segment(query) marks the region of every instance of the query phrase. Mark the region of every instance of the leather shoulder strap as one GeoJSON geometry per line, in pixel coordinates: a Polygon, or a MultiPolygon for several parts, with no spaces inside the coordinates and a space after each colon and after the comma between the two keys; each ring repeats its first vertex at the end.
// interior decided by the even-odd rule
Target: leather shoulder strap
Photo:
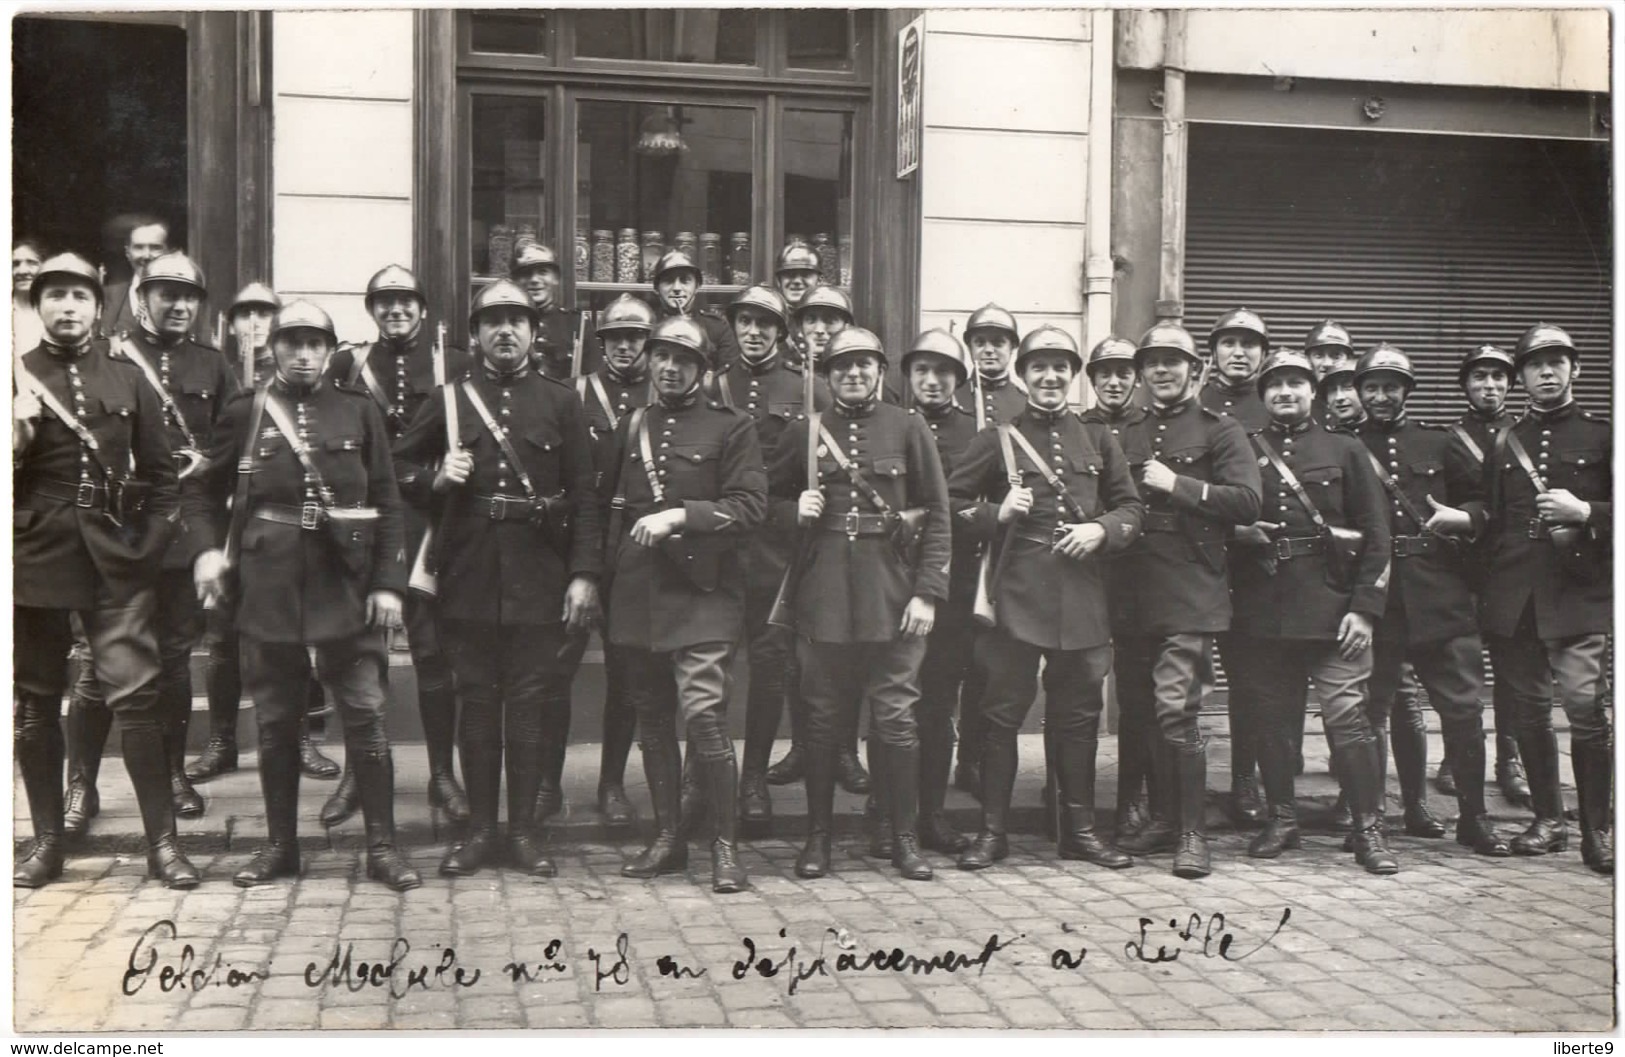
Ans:
{"type": "Polygon", "coordinates": [[[1261,432],[1260,433],[1253,436],[1254,441],[1269,463],[1302,504],[1317,528],[1323,531],[1328,527],[1325,520],[1294,473],[1280,458],[1261,432]]]}
{"type": "Polygon", "coordinates": [[[1534,466],[1526,450],[1516,435],[1512,427],[1508,427],[1502,435],[1505,439],[1505,443],[1524,472],[1536,489],[1537,493],[1545,493],[1548,489],[1546,483],[1534,466]]]}
{"type": "Polygon", "coordinates": [[[271,396],[269,386],[259,392],[265,394],[264,411],[271,419],[276,428],[281,432],[306,472],[315,484],[322,504],[330,507],[333,503],[333,493],[324,480],[312,457],[308,446],[299,439],[297,431],[285,408],[271,396]]]}
{"type": "Polygon", "coordinates": [[[1046,465],[1041,457],[1024,435],[1011,423],[998,425],[1002,437],[1008,442],[1012,441],[1019,447],[1042,476],[1048,485],[1066,506],[1069,514],[1079,521],[1088,520],[1057,474],[1046,465]]]}
{"type": "Polygon", "coordinates": [[[535,499],[537,494],[530,477],[507,435],[496,422],[488,407],[474,387],[471,379],[465,378],[460,385],[487,430],[498,444],[504,456],[515,471],[528,498],[535,499]]]}
{"type": "Polygon", "coordinates": [[[817,427],[818,436],[838,465],[846,474],[855,489],[864,495],[874,508],[882,514],[892,513],[892,508],[862,472],[861,468],[851,461],[835,439],[823,424],[820,417],[817,427]]]}
{"type": "Polygon", "coordinates": [[[1452,424],[1447,427],[1449,432],[1462,442],[1480,467],[1485,463],[1485,453],[1466,429],[1459,424],[1452,424]]]}

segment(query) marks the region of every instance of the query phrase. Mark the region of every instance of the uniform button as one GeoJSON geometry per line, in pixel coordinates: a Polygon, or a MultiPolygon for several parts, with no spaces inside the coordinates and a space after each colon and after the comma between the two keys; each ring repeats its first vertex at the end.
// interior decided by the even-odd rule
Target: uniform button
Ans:
{"type": "Polygon", "coordinates": [[[668,456],[663,454],[658,457],[658,461],[662,462],[662,463],[667,461],[668,456]]]}
{"type": "Polygon", "coordinates": [[[757,403],[753,401],[747,404],[748,410],[755,410],[757,407],[757,403]]]}
{"type": "Polygon", "coordinates": [[[1548,429],[1544,429],[1541,433],[1542,436],[1550,436],[1552,432],[1548,429]]]}
{"type": "Polygon", "coordinates": [[[670,447],[670,441],[663,441],[660,446],[664,449],[670,447]]]}

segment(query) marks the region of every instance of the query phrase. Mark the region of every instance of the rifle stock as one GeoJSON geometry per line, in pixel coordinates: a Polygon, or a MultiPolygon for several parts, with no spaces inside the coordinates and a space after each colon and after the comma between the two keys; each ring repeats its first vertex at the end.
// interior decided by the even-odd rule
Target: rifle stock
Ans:
{"type": "MultiPolygon", "coordinates": [[[[437,326],[436,340],[431,351],[434,384],[439,387],[444,400],[448,455],[459,451],[458,427],[454,389],[449,383],[445,349],[446,326],[442,321],[437,326]]],[[[430,598],[438,596],[438,573],[434,565],[435,541],[437,525],[431,520],[415,556],[408,583],[409,589],[430,598]]]]}
{"type": "Polygon", "coordinates": [[[804,529],[794,558],[786,568],[767,619],[769,625],[793,630],[795,626],[795,606],[801,577],[810,558],[816,529],[810,526],[804,529]]]}

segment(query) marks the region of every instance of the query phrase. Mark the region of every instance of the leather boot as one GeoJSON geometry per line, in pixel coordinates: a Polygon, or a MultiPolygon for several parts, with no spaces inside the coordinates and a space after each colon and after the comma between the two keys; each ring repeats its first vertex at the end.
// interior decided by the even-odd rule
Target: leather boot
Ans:
{"type": "Polygon", "coordinates": [[[831,837],[833,822],[833,803],[835,783],[833,752],[828,746],[806,748],[802,755],[801,762],[804,770],[808,813],[808,837],[795,865],[795,872],[798,877],[812,879],[821,878],[831,873],[831,837]]]}
{"type": "Polygon", "coordinates": [[[699,834],[710,805],[707,798],[703,781],[698,772],[699,755],[696,751],[694,743],[691,738],[684,746],[679,790],[679,836],[686,843],[699,834]]]}
{"type": "MultiPolygon", "coordinates": [[[[1388,759],[1388,738],[1386,726],[1379,728],[1372,726],[1372,750],[1359,750],[1362,756],[1369,751],[1375,756],[1377,769],[1376,790],[1376,812],[1379,823],[1386,836],[1386,823],[1388,759]]],[[[1343,796],[1350,809],[1350,828],[1341,845],[1343,852],[1356,853],[1356,834],[1358,830],[1350,791],[1358,779],[1343,776],[1340,770],[1341,764],[1333,744],[1333,771],[1337,773],[1344,792],[1343,796]]]]}
{"type": "Polygon", "coordinates": [[[1265,820],[1266,808],[1259,787],[1256,775],[1252,774],[1232,775],[1231,795],[1230,802],[1232,820],[1238,829],[1251,827],[1265,820]]]}
{"type": "Polygon", "coordinates": [[[266,810],[268,839],[244,868],[234,875],[233,882],[238,887],[253,887],[269,883],[281,877],[298,877],[300,870],[300,851],[297,838],[298,791],[302,767],[298,746],[271,741],[262,735],[259,746],[259,773],[266,810]]]}
{"type": "Polygon", "coordinates": [[[170,792],[169,767],[163,733],[150,719],[146,725],[131,725],[126,721],[121,737],[124,762],[137,798],[148,847],[148,876],[162,881],[167,887],[181,889],[194,887],[202,881],[199,873],[177,847],[173,803],[170,792]]]}
{"type": "MultiPolygon", "coordinates": [[[[724,809],[712,812],[712,888],[715,893],[729,894],[742,891],[749,886],[746,873],[738,858],[737,828],[738,818],[735,812],[724,809]]],[[[725,742],[727,749],[726,756],[702,759],[696,762],[710,803],[731,806],[737,799],[737,763],[731,742],[725,742]]]]}
{"type": "Polygon", "coordinates": [[[1355,860],[1370,873],[1381,875],[1396,874],[1400,865],[1387,846],[1379,806],[1382,800],[1381,779],[1381,755],[1376,736],[1367,735],[1357,738],[1339,739],[1334,745],[1334,753],[1338,759],[1338,773],[1347,784],[1346,789],[1354,821],[1352,836],[1355,860]]]}
{"type": "Polygon", "coordinates": [[[770,823],[772,818],[772,803],[765,776],[765,771],[747,771],[741,775],[738,786],[738,816],[742,822],[753,825],[764,826],[770,823]]]}
{"type": "Polygon", "coordinates": [[[210,734],[205,748],[196,760],[186,766],[186,774],[192,782],[199,783],[238,769],[237,722],[242,694],[241,673],[235,653],[237,645],[234,637],[228,644],[211,643],[209,655],[205,668],[205,682],[209,713],[210,734]],[[231,655],[225,653],[229,648],[231,655]]]}
{"type": "Polygon", "coordinates": [[[851,794],[864,795],[870,792],[872,779],[869,771],[865,769],[853,745],[847,745],[836,749],[835,764],[837,780],[841,787],[851,794]]]}
{"type": "Polygon", "coordinates": [[[909,746],[884,745],[880,754],[880,765],[887,773],[888,792],[887,796],[893,841],[892,864],[906,880],[931,880],[934,874],[931,866],[921,853],[917,839],[919,771],[918,744],[909,746]]]}
{"type": "Polygon", "coordinates": [[[1558,752],[1555,732],[1548,727],[1544,730],[1520,732],[1519,743],[1528,775],[1535,818],[1527,830],[1512,839],[1510,847],[1514,854],[1532,856],[1565,851],[1567,846],[1567,827],[1565,822],[1558,764],[1558,752]]]}
{"type": "Polygon", "coordinates": [[[63,822],[64,836],[70,840],[88,832],[89,820],[99,815],[99,796],[97,781],[106,741],[113,721],[112,711],[103,703],[88,701],[75,691],[70,697],[66,726],[66,755],[68,775],[68,789],[63,822]]]}
{"type": "Polygon", "coordinates": [[[952,767],[953,747],[952,715],[943,715],[934,724],[920,723],[919,839],[922,847],[954,856],[968,846],[970,840],[954,828],[944,814],[945,799],[952,767]]]}
{"type": "Polygon", "coordinates": [[[1290,730],[1277,720],[1260,723],[1255,733],[1255,742],[1269,807],[1269,816],[1262,830],[1248,844],[1249,857],[1269,859],[1278,858],[1284,851],[1301,848],[1301,834],[1297,820],[1295,796],[1295,761],[1297,750],[1290,730]]]}
{"type": "Polygon", "coordinates": [[[543,718],[541,728],[543,733],[542,754],[540,761],[540,785],[535,806],[535,819],[541,824],[563,811],[562,775],[568,742],[568,710],[563,708],[564,715],[560,715],[561,708],[555,701],[552,706],[552,715],[543,718]]]}
{"type": "Polygon", "coordinates": [[[981,709],[981,700],[985,682],[974,665],[961,689],[958,730],[958,751],[953,780],[954,786],[976,797],[980,796],[982,788],[981,765],[985,744],[987,725],[981,709]]]}
{"type": "Polygon", "coordinates": [[[1179,835],[1173,819],[1177,790],[1177,772],[1171,748],[1158,731],[1154,729],[1148,732],[1145,740],[1149,770],[1147,777],[1150,818],[1140,829],[1128,837],[1120,838],[1118,844],[1120,850],[1136,856],[1175,850],[1179,835]]]}
{"type": "Polygon", "coordinates": [[[767,784],[774,786],[790,785],[805,778],[805,756],[800,746],[792,741],[791,747],[778,762],[769,767],[765,776],[767,784]]]}
{"type": "Polygon", "coordinates": [[[60,877],[64,868],[63,799],[64,738],[57,716],[60,709],[60,698],[47,695],[24,695],[18,691],[20,717],[14,732],[14,752],[23,780],[33,827],[33,840],[27,853],[14,865],[14,885],[23,888],[38,888],[60,877]]]}
{"type": "Polygon", "coordinates": [[[173,724],[165,732],[165,747],[170,769],[170,788],[176,816],[182,818],[201,817],[205,811],[205,803],[185,775],[185,738],[184,729],[173,724]]]}
{"type": "Polygon", "coordinates": [[[1519,753],[1516,738],[1505,735],[1496,735],[1495,779],[1504,797],[1518,807],[1528,807],[1530,800],[1530,789],[1519,753]]]}
{"type": "MultiPolygon", "coordinates": [[[[367,876],[397,891],[412,890],[422,885],[422,879],[395,846],[394,807],[394,772],[392,756],[386,747],[382,752],[355,752],[355,769],[360,791],[368,847],[366,865],[367,876]]],[[[347,744],[347,758],[352,755],[347,744]]]]}
{"type": "Polygon", "coordinates": [[[464,774],[468,781],[467,788],[470,820],[467,831],[460,839],[454,841],[439,865],[439,873],[444,876],[462,877],[475,875],[487,864],[497,861],[502,846],[498,824],[499,798],[503,769],[502,727],[494,721],[489,728],[470,732],[466,720],[460,743],[464,774]]]}
{"type": "Polygon", "coordinates": [[[452,822],[461,823],[470,820],[470,806],[465,792],[456,779],[453,764],[457,712],[455,692],[449,680],[442,685],[425,685],[420,673],[418,692],[418,708],[424,732],[430,772],[428,799],[430,807],[441,809],[452,822]]]}
{"type": "Polygon", "coordinates": [[[631,703],[626,700],[619,672],[619,662],[613,658],[614,647],[606,647],[606,689],[597,801],[603,824],[611,830],[628,829],[636,825],[636,812],[624,789],[625,769],[636,731],[636,715],[631,703]]]}
{"type": "Polygon", "coordinates": [[[312,735],[307,717],[301,723],[301,736],[299,744],[301,771],[304,776],[317,780],[326,781],[337,779],[342,771],[340,765],[321,752],[312,735]]]}
{"type": "MultiPolygon", "coordinates": [[[[542,760],[545,754],[541,741],[509,742],[503,747],[507,781],[508,841],[508,864],[533,877],[553,877],[557,875],[557,866],[547,853],[540,825],[535,815],[537,795],[542,778],[542,760]]],[[[469,760],[464,759],[464,774],[471,774],[469,760]]]]}
{"type": "Polygon", "coordinates": [[[234,740],[230,740],[218,735],[211,735],[204,750],[186,768],[186,775],[194,783],[202,783],[226,773],[235,772],[238,768],[238,749],[234,740]]]}
{"type": "Polygon", "coordinates": [[[1489,820],[1485,803],[1484,779],[1486,762],[1483,730],[1474,722],[1471,729],[1446,729],[1446,754],[1452,761],[1458,804],[1456,835],[1457,843],[1487,857],[1508,857],[1511,853],[1508,843],[1496,834],[1489,820]]]}
{"type": "Polygon", "coordinates": [[[769,785],[777,786],[793,784],[805,778],[805,757],[807,708],[799,689],[799,672],[793,660],[786,673],[786,704],[790,721],[792,744],[785,756],[767,769],[766,780],[769,785]]]}
{"type": "Polygon", "coordinates": [[[1206,757],[1207,741],[1202,739],[1172,747],[1178,771],[1177,781],[1179,816],[1179,842],[1174,854],[1172,871],[1175,876],[1190,879],[1203,877],[1211,874],[1211,860],[1205,830],[1206,757]]]}
{"type": "Polygon", "coordinates": [[[1437,790],[1448,797],[1457,795],[1457,788],[1453,771],[1454,758],[1448,745],[1436,772],[1434,783],[1437,790]]]}
{"type": "Polygon", "coordinates": [[[772,804],[766,776],[784,702],[784,689],[781,679],[764,676],[767,684],[759,690],[754,670],[751,692],[746,702],[746,723],[742,763],[738,785],[737,815],[741,822],[753,827],[767,827],[772,821],[772,804]]]}
{"type": "Polygon", "coordinates": [[[623,876],[644,879],[663,874],[683,871],[687,867],[688,843],[680,836],[680,787],[682,767],[677,740],[673,734],[652,744],[646,740],[642,752],[656,826],[656,835],[652,843],[633,860],[623,865],[621,872],[623,876]]]}
{"type": "Polygon", "coordinates": [[[1404,807],[1404,832],[1410,836],[1435,839],[1443,838],[1447,832],[1445,825],[1430,812],[1426,797],[1426,731],[1406,722],[1404,717],[1396,716],[1391,719],[1390,732],[1394,769],[1399,779],[1404,807]]]}
{"type": "Polygon", "coordinates": [[[1099,838],[1095,831],[1095,793],[1097,740],[1058,733],[1053,742],[1057,754],[1055,763],[1060,821],[1060,834],[1057,846],[1058,857],[1064,860],[1081,860],[1110,869],[1122,869],[1132,866],[1133,858],[1099,838]]]}
{"type": "Polygon", "coordinates": [[[1115,834],[1119,842],[1139,831],[1149,820],[1148,808],[1143,799],[1143,791],[1148,784],[1150,768],[1143,730],[1138,722],[1124,720],[1120,713],[1120,724],[1117,737],[1118,751],[1115,822],[1115,834]]]}
{"type": "Polygon", "coordinates": [[[1605,738],[1587,741],[1571,741],[1571,755],[1577,784],[1582,859],[1586,866],[1598,873],[1612,875],[1614,871],[1611,831],[1612,807],[1611,803],[1613,755],[1610,742],[1605,738]]]}
{"type": "MultiPolygon", "coordinates": [[[[866,744],[866,751],[869,758],[870,790],[865,804],[864,815],[865,828],[868,839],[867,854],[871,857],[889,860],[893,857],[895,846],[890,818],[891,814],[890,801],[891,777],[884,760],[882,747],[878,739],[870,738],[866,744]]],[[[837,752],[836,772],[838,785],[840,771],[839,756],[837,752]]]]}
{"type": "Polygon", "coordinates": [[[330,828],[341,824],[353,816],[360,806],[360,788],[347,751],[343,769],[337,787],[324,804],[319,815],[320,820],[324,826],[330,828]]]}
{"type": "Polygon", "coordinates": [[[983,870],[1008,857],[1007,818],[1018,765],[1017,731],[991,725],[985,727],[984,745],[978,759],[982,782],[981,794],[982,820],[979,833],[959,856],[957,865],[960,870],[983,870]]]}
{"type": "Polygon", "coordinates": [[[1276,804],[1272,802],[1269,807],[1269,817],[1264,827],[1248,844],[1248,856],[1256,858],[1271,859],[1279,857],[1284,851],[1301,848],[1301,833],[1298,823],[1295,803],[1276,804]]]}

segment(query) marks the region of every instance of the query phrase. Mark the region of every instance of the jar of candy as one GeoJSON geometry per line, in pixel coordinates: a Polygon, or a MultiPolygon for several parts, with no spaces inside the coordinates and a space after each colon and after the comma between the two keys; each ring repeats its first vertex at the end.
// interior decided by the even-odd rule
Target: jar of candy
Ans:
{"type": "Polygon", "coordinates": [[[492,227],[488,240],[488,264],[491,274],[505,277],[510,271],[513,247],[513,237],[511,228],[505,224],[497,224],[492,227]]]}
{"type": "Polygon", "coordinates": [[[691,260],[697,257],[698,246],[696,237],[693,232],[679,231],[673,238],[673,248],[689,256],[691,260]]]}
{"type": "Polygon", "coordinates": [[[746,232],[734,232],[730,237],[730,249],[728,257],[728,266],[731,284],[745,286],[751,285],[752,269],[750,234],[746,232]]]}
{"type": "Polygon", "coordinates": [[[662,232],[656,231],[643,231],[642,236],[642,277],[645,282],[653,282],[654,273],[664,249],[662,232]]]}
{"type": "Polygon", "coordinates": [[[638,241],[638,231],[634,228],[624,228],[619,230],[615,245],[616,265],[616,274],[615,281],[622,284],[637,284],[640,280],[642,268],[642,251],[638,241]]]}
{"type": "Polygon", "coordinates": [[[513,251],[516,256],[526,245],[535,245],[538,241],[538,235],[536,226],[531,224],[522,224],[515,227],[513,251]]]}
{"type": "Polygon", "coordinates": [[[706,232],[700,238],[700,258],[699,262],[702,280],[705,284],[716,285],[722,283],[722,262],[721,237],[719,233],[706,232]]]}
{"type": "Polygon", "coordinates": [[[836,285],[839,277],[837,254],[828,233],[816,233],[813,237],[812,247],[819,260],[820,283],[827,285],[836,285]]]}
{"type": "Polygon", "coordinates": [[[591,248],[588,236],[578,230],[574,237],[574,275],[577,282],[589,281],[591,272],[591,248]]]}
{"type": "Polygon", "coordinates": [[[614,231],[607,229],[594,229],[592,233],[591,258],[591,281],[608,283],[615,281],[616,265],[614,238],[614,231]]]}

